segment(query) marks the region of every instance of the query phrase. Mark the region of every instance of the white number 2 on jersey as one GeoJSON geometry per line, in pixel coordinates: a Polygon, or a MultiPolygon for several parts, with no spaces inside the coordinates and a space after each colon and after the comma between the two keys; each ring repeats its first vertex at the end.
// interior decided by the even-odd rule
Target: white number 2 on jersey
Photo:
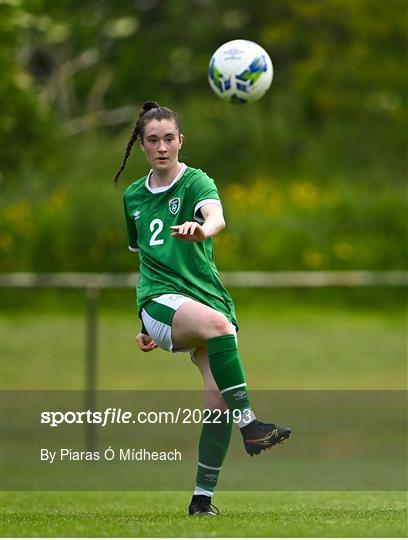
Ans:
{"type": "Polygon", "coordinates": [[[150,231],[153,233],[150,240],[149,245],[153,246],[154,245],[160,245],[164,243],[164,239],[157,239],[157,237],[163,229],[163,222],[159,219],[154,219],[150,224],[150,231]]]}

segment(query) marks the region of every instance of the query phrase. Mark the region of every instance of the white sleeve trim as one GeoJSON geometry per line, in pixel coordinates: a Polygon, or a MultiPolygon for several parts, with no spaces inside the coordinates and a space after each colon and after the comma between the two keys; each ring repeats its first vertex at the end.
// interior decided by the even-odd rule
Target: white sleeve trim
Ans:
{"type": "Polygon", "coordinates": [[[134,248],[130,246],[128,246],[128,249],[133,252],[138,252],[141,251],[137,248],[134,248]]]}
{"type": "Polygon", "coordinates": [[[201,201],[195,206],[194,211],[193,219],[194,219],[201,224],[202,223],[204,223],[204,219],[201,218],[203,217],[198,217],[197,214],[198,212],[204,205],[209,204],[216,204],[222,207],[221,201],[217,199],[206,199],[201,201]]]}

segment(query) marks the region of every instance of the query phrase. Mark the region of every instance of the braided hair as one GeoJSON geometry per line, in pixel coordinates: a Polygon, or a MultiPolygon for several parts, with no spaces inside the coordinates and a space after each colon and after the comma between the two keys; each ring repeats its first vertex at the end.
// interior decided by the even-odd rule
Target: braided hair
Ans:
{"type": "Polygon", "coordinates": [[[143,105],[126,147],[123,159],[120,167],[114,178],[114,185],[117,186],[121,174],[124,169],[133,146],[138,137],[143,142],[145,128],[146,124],[152,120],[156,120],[160,121],[166,119],[173,119],[180,134],[181,130],[181,125],[177,114],[170,109],[161,106],[157,103],[153,101],[146,101],[143,105]]]}

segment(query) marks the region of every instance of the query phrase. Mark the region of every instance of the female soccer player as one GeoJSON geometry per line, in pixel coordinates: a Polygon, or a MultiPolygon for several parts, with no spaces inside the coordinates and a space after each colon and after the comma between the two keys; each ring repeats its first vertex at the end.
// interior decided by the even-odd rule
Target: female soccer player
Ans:
{"type": "MultiPolygon", "coordinates": [[[[141,351],[148,352],[158,347],[171,352],[189,351],[203,378],[205,389],[205,408],[212,410],[231,411],[242,434],[245,450],[251,456],[282,442],[290,436],[291,430],[257,420],[250,403],[244,371],[238,351],[236,335],[237,323],[233,301],[221,282],[213,257],[213,237],[224,229],[225,225],[221,203],[215,183],[204,172],[179,162],[179,152],[184,142],[177,113],[150,100],[144,104],[127,145],[122,164],[114,180],[116,186],[137,138],[151,168],[148,174],[130,185],[124,193],[124,207],[130,250],[140,254],[140,276],[137,287],[137,302],[143,329],[136,338],[141,351]]],[[[199,458],[195,490],[188,510],[191,515],[215,515],[218,510],[210,503],[229,444],[232,426],[231,415],[222,414],[220,423],[203,423],[199,446],[199,458]]]]}

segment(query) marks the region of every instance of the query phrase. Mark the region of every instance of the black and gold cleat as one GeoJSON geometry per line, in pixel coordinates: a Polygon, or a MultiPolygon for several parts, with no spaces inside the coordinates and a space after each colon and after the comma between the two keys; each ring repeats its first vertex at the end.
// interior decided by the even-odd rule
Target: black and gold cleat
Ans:
{"type": "Polygon", "coordinates": [[[292,430],[287,427],[280,427],[274,424],[268,424],[255,420],[241,429],[241,432],[246,452],[251,456],[256,455],[261,453],[261,451],[267,450],[278,444],[282,443],[290,437],[292,430]]]}
{"type": "Polygon", "coordinates": [[[218,508],[214,506],[211,502],[211,497],[204,495],[193,495],[191,502],[189,506],[189,515],[214,516],[219,514],[218,508]]]}

